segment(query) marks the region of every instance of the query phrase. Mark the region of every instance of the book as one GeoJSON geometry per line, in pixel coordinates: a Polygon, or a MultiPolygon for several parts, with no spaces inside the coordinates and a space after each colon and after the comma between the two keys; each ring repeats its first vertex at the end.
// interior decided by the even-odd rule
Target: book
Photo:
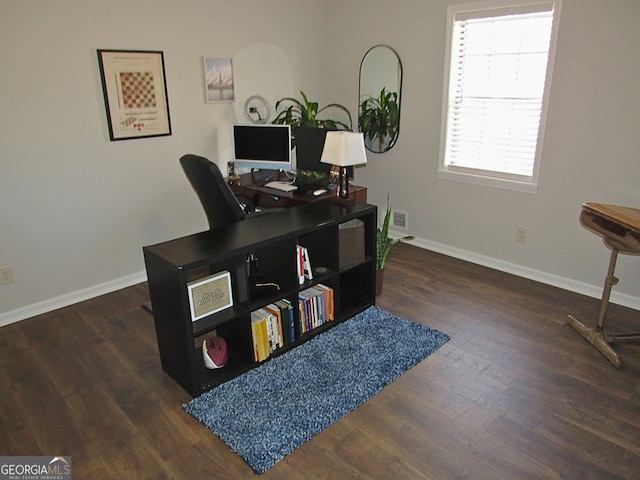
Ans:
{"type": "Polygon", "coordinates": [[[312,270],[308,250],[306,247],[303,247],[303,270],[305,279],[310,280],[314,279],[313,278],[312,270]]]}
{"type": "Polygon", "coordinates": [[[304,333],[312,330],[334,319],[334,308],[333,303],[332,288],[322,284],[318,284],[299,292],[299,305],[301,332],[304,333]]]}
{"type": "Polygon", "coordinates": [[[253,349],[253,353],[254,361],[259,361],[260,353],[259,351],[258,332],[257,322],[255,322],[252,316],[251,323],[251,329],[253,349]]]}
{"type": "Polygon", "coordinates": [[[273,321],[272,316],[265,310],[261,308],[261,313],[265,319],[267,344],[268,348],[269,354],[276,350],[275,345],[273,330],[273,321]]]}
{"type": "Polygon", "coordinates": [[[299,298],[298,305],[299,328],[301,334],[307,333],[306,318],[304,304],[304,300],[300,299],[299,298]]]}
{"type": "Polygon", "coordinates": [[[295,321],[293,309],[290,303],[287,300],[283,299],[275,302],[275,304],[280,310],[280,316],[282,324],[283,340],[284,346],[288,345],[294,341],[295,341],[295,327],[294,323],[295,321]]]}
{"type": "Polygon", "coordinates": [[[296,249],[296,264],[298,279],[300,285],[304,284],[305,279],[304,272],[304,260],[303,247],[297,244],[296,249]]]}
{"type": "Polygon", "coordinates": [[[313,275],[308,250],[308,248],[298,245],[296,247],[296,260],[298,279],[300,285],[304,284],[305,280],[313,280],[313,275]]]}
{"type": "Polygon", "coordinates": [[[301,312],[301,323],[303,326],[304,332],[312,331],[314,327],[313,318],[313,310],[311,302],[311,297],[307,289],[303,291],[299,292],[299,302],[301,306],[300,310],[301,312]]]}
{"type": "Polygon", "coordinates": [[[288,310],[289,314],[289,322],[290,336],[291,342],[295,342],[298,337],[295,327],[295,313],[293,305],[287,300],[283,300],[287,305],[288,310]]]}
{"type": "Polygon", "coordinates": [[[334,293],[333,288],[327,286],[323,284],[316,284],[314,287],[322,292],[323,296],[324,307],[324,311],[327,321],[333,321],[335,317],[334,316],[334,293]]]}
{"type": "Polygon", "coordinates": [[[273,327],[274,342],[277,348],[282,348],[284,345],[283,333],[282,320],[282,314],[280,308],[274,303],[266,306],[263,308],[270,313],[272,317],[273,327]]]}
{"type": "Polygon", "coordinates": [[[254,349],[254,359],[259,362],[261,362],[268,358],[270,355],[269,339],[267,327],[267,317],[264,311],[260,309],[251,313],[251,321],[254,349]]]}

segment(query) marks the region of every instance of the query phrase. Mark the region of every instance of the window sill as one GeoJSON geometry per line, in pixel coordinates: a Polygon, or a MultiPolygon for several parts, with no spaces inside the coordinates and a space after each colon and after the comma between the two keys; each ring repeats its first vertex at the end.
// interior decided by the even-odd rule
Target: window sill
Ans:
{"type": "Polygon", "coordinates": [[[538,185],[531,180],[523,181],[484,176],[478,174],[440,169],[437,173],[437,178],[448,180],[508,190],[536,194],[538,185]]]}

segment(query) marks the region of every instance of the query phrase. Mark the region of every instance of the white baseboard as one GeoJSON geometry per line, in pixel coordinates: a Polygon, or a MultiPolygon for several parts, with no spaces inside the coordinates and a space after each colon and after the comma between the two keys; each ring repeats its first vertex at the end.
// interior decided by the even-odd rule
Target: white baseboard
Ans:
{"type": "Polygon", "coordinates": [[[11,311],[0,314],[0,327],[42,314],[111,292],[147,281],[146,273],[142,271],[131,275],[63,295],[30,305],[11,311]]]}
{"type": "MultiPolygon", "coordinates": [[[[480,255],[475,253],[438,243],[417,238],[407,243],[429,250],[473,263],[556,287],[576,293],[599,299],[602,294],[602,285],[593,285],[562,277],[497,259],[480,255]]],[[[640,297],[618,293],[614,290],[611,294],[610,302],[616,304],[634,309],[640,310],[640,297]]],[[[396,238],[407,234],[390,231],[389,235],[396,238]]]]}
{"type": "MultiPolygon", "coordinates": [[[[525,267],[438,243],[417,238],[407,243],[418,247],[477,264],[573,292],[596,298],[600,298],[602,291],[602,285],[592,285],[525,267]]],[[[11,311],[0,314],[0,327],[45,313],[130,286],[147,281],[146,272],[142,271],[131,275],[47,300],[11,311]]],[[[640,310],[640,297],[617,293],[613,291],[611,295],[611,302],[616,304],[634,309],[640,310]]],[[[407,233],[390,232],[390,237],[402,236],[407,233]]]]}

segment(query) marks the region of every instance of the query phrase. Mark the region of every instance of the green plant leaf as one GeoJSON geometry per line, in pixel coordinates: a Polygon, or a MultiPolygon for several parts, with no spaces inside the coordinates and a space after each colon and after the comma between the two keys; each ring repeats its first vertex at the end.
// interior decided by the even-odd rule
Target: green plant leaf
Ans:
{"type": "Polygon", "coordinates": [[[388,233],[391,214],[391,209],[389,195],[387,196],[387,207],[382,227],[377,227],[376,248],[376,268],[380,269],[384,268],[393,247],[403,240],[413,240],[415,236],[405,236],[400,238],[392,239],[388,237],[388,233]]]}
{"type": "Polygon", "coordinates": [[[383,151],[384,143],[388,136],[389,144],[394,143],[397,138],[399,130],[399,122],[400,114],[397,101],[398,97],[398,92],[387,92],[384,87],[377,97],[367,96],[360,102],[359,109],[358,122],[360,130],[370,142],[378,141],[379,145],[379,151],[383,151]]]}
{"type": "Polygon", "coordinates": [[[293,127],[309,127],[335,129],[352,130],[352,118],[348,109],[340,104],[332,103],[320,108],[318,102],[310,102],[306,94],[302,91],[300,91],[301,100],[291,97],[284,97],[276,102],[276,112],[282,106],[287,103],[292,103],[285,109],[280,111],[271,123],[278,124],[287,124],[293,127]],[[318,114],[330,108],[334,108],[346,113],[349,124],[343,122],[331,119],[317,119],[318,114]]]}

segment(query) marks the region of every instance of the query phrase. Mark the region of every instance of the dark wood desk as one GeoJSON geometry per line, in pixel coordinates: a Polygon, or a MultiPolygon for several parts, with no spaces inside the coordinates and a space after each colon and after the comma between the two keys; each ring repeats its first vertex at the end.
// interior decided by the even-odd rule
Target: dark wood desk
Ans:
{"type": "Polygon", "coordinates": [[[269,188],[264,186],[267,182],[276,180],[283,181],[289,180],[284,173],[274,172],[255,172],[243,174],[236,179],[229,180],[230,188],[239,196],[243,195],[248,196],[256,207],[265,208],[290,208],[299,205],[330,200],[343,205],[349,205],[358,202],[367,203],[367,187],[351,185],[349,191],[349,199],[338,198],[336,191],[331,191],[325,195],[314,196],[310,193],[301,193],[296,190],[289,192],[285,192],[269,188]]]}

